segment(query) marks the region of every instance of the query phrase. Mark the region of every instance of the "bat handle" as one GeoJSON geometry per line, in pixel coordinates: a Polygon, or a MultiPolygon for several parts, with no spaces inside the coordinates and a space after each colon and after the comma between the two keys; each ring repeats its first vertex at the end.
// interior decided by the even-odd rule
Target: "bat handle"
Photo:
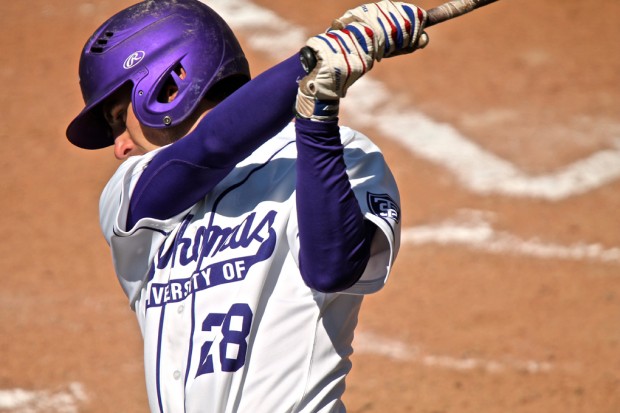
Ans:
{"type": "Polygon", "coordinates": [[[452,0],[434,8],[427,10],[427,21],[424,28],[427,28],[450,19],[460,16],[480,7],[496,2],[498,0],[452,0]]]}

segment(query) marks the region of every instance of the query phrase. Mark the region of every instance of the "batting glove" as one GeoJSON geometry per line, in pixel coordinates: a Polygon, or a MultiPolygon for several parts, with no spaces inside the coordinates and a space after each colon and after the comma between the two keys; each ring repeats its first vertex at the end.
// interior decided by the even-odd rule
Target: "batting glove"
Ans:
{"type": "Polygon", "coordinates": [[[359,23],[352,23],[340,30],[329,30],[308,40],[306,45],[315,51],[317,64],[313,71],[300,82],[300,86],[311,95],[320,100],[329,100],[338,99],[346,96],[347,89],[358,79],[372,68],[374,61],[375,51],[372,39],[373,33],[365,26],[359,23]]]}
{"type": "Polygon", "coordinates": [[[378,3],[366,4],[348,11],[340,18],[333,21],[331,29],[308,40],[306,45],[314,51],[317,63],[311,72],[300,82],[296,105],[296,115],[317,120],[335,119],[338,113],[338,100],[346,96],[347,91],[350,86],[373,67],[374,62],[389,57],[410,53],[417,49],[425,47],[428,43],[428,37],[423,29],[427,19],[426,11],[413,5],[385,0],[378,3]]]}
{"type": "Polygon", "coordinates": [[[346,96],[347,89],[373,66],[375,53],[372,30],[360,23],[353,22],[340,30],[331,30],[311,38],[305,44],[315,52],[317,63],[313,70],[300,81],[296,107],[297,114],[303,117],[319,120],[331,119],[337,116],[339,99],[346,96]]]}
{"type": "Polygon", "coordinates": [[[375,51],[374,59],[379,62],[384,56],[386,58],[409,53],[424,47],[428,44],[428,36],[423,30],[428,17],[426,11],[414,5],[400,2],[394,2],[386,0],[376,3],[366,4],[350,10],[332,23],[332,28],[341,29],[354,22],[359,22],[369,27],[374,34],[372,38],[375,51]]]}

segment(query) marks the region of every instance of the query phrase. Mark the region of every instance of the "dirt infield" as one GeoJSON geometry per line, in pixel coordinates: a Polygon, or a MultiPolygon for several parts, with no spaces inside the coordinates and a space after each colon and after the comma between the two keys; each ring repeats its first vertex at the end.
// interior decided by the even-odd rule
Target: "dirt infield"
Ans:
{"type": "MultiPolygon", "coordinates": [[[[620,53],[620,1],[600,0],[595,3],[573,0],[503,0],[475,13],[429,29],[430,46],[414,55],[382,62],[343,103],[343,122],[371,136],[385,152],[401,189],[404,232],[399,258],[385,290],[365,299],[346,400],[350,412],[479,413],[620,413],[620,53]]],[[[117,165],[110,151],[87,152],[70,146],[64,136],[65,127],[82,105],[77,79],[78,54],[87,37],[104,19],[132,2],[120,1],[4,1],[0,6],[2,96],[1,224],[0,265],[3,269],[0,299],[0,412],[147,412],[138,325],[113,274],[109,253],[98,228],[97,207],[100,190],[117,165]]],[[[294,2],[259,0],[218,0],[214,7],[230,14],[256,74],[297,50],[296,36],[307,36],[324,29],[334,17],[359,3],[350,0],[294,2]],[[239,17],[250,9],[270,20],[258,28],[239,17]]],[[[418,4],[429,9],[439,3],[426,0],[418,4]]]]}

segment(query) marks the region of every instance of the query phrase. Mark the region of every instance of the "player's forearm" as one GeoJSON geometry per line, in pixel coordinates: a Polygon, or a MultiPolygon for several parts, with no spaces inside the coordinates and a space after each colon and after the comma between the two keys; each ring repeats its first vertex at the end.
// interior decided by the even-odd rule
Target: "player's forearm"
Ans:
{"type": "Polygon", "coordinates": [[[147,217],[165,219],[180,213],[203,197],[228,174],[233,167],[263,143],[282,129],[292,118],[297,86],[297,79],[304,74],[298,55],[294,55],[255,78],[209,112],[192,133],[164,149],[156,155],[138,181],[131,199],[127,227],[131,228],[140,218],[147,217]]]}
{"type": "Polygon", "coordinates": [[[375,227],[365,220],[351,187],[343,157],[343,147],[341,143],[337,121],[325,122],[315,122],[305,119],[298,119],[296,123],[298,156],[297,165],[297,189],[296,196],[300,246],[299,260],[301,273],[306,284],[317,290],[325,292],[334,292],[343,290],[354,284],[362,274],[368,262],[370,254],[370,243],[375,227]]]}

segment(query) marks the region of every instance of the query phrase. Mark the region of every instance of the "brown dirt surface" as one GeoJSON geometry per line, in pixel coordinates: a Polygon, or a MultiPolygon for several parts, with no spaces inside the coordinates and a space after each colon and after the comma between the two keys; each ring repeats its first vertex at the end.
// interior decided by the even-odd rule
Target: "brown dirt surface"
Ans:
{"type": "MultiPolygon", "coordinates": [[[[559,175],[598,153],[617,153],[620,146],[620,1],[600,0],[595,3],[573,0],[502,0],[481,10],[429,29],[430,46],[412,55],[383,61],[372,72],[401,110],[421,113],[438,128],[446,125],[484,153],[511,166],[520,176],[515,190],[481,191],[467,184],[467,167],[450,168],[449,159],[464,159],[459,146],[453,156],[434,159],[409,148],[389,133],[405,134],[392,119],[368,112],[364,125],[356,124],[354,101],[343,101],[343,121],[371,136],[383,149],[401,189],[404,235],[399,257],[385,290],[365,299],[345,401],[350,412],[479,413],[619,413],[620,405],[620,176],[596,181],[615,166],[594,163],[574,186],[583,189],[554,200],[543,194],[562,184],[559,175]],[[540,192],[526,192],[540,176],[540,192]],[[588,187],[581,184],[590,177],[597,183],[588,187]]],[[[0,251],[3,284],[0,293],[0,412],[147,412],[139,328],[113,273],[109,252],[98,227],[98,194],[118,164],[109,150],[85,151],[70,146],[64,135],[67,124],[82,107],[77,75],[79,51],[92,31],[113,13],[131,4],[127,0],[3,1],[0,7],[2,96],[0,215],[3,236],[0,251]],[[37,395],[39,401],[17,404],[18,389],[37,395]],[[74,401],[63,405],[63,394],[74,401]]],[[[256,0],[256,4],[273,11],[311,35],[324,29],[332,19],[358,4],[352,0],[299,2],[256,0]]],[[[257,74],[277,61],[252,47],[252,33],[242,30],[239,35],[257,74]]],[[[485,166],[489,158],[473,156],[470,169],[485,166]]],[[[423,0],[418,5],[429,8],[439,3],[423,0]]],[[[371,98],[376,90],[363,91],[371,98]]]]}

